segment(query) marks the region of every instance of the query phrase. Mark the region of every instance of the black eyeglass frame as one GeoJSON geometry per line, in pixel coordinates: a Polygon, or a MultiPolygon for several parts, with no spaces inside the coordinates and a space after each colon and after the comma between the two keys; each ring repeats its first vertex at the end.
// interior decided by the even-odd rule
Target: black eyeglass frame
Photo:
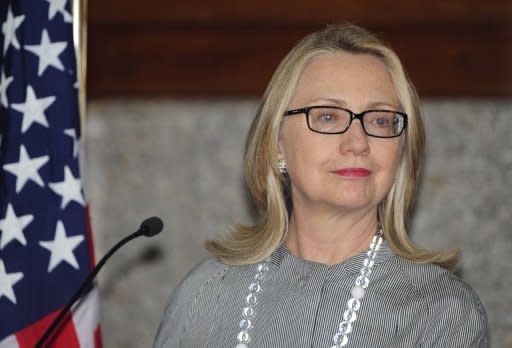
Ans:
{"type": "Polygon", "coordinates": [[[373,137],[380,138],[394,138],[400,136],[404,131],[407,127],[408,121],[408,117],[405,113],[393,110],[379,109],[372,109],[366,110],[360,113],[355,113],[348,109],[340,107],[330,106],[324,106],[316,105],[314,106],[310,106],[297,109],[289,110],[285,111],[283,115],[284,117],[289,116],[300,114],[304,114],[306,118],[306,122],[309,129],[314,132],[322,134],[334,135],[335,134],[342,134],[348,131],[354,119],[359,119],[361,124],[362,128],[366,135],[373,137]],[[310,126],[309,115],[310,110],[319,108],[330,109],[334,109],[346,111],[350,114],[350,119],[347,126],[345,130],[338,132],[322,132],[314,129],[310,126]],[[368,133],[365,127],[363,119],[365,115],[370,112],[391,112],[403,116],[403,127],[401,131],[397,134],[392,136],[378,136],[368,133]]]}

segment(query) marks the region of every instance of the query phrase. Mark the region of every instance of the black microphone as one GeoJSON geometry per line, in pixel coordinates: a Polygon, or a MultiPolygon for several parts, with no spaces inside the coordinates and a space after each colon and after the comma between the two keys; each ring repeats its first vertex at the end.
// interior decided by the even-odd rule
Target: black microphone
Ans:
{"type": "Polygon", "coordinates": [[[163,224],[162,220],[158,217],[154,216],[156,217],[152,217],[148,218],[141,223],[139,230],[134,233],[139,233],[147,237],[151,237],[156,235],[160,233],[161,232],[163,228],[163,224]]]}
{"type": "Polygon", "coordinates": [[[56,329],[75,302],[92,286],[92,281],[108,259],[122,246],[133,239],[134,239],[143,235],[147,237],[151,237],[160,233],[163,228],[163,221],[157,216],[148,218],[142,222],[138,230],[120,241],[112,247],[96,265],[78,289],[73,295],[64,308],[60,311],[58,316],[53,321],[49,328],[44,333],[38,341],[35,348],[42,348],[44,344],[50,336],[56,329]]]}

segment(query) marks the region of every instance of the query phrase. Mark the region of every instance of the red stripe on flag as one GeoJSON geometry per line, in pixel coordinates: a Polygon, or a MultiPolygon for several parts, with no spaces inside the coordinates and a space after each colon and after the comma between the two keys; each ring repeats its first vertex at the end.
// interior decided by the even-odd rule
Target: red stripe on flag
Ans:
{"type": "Polygon", "coordinates": [[[102,340],[101,329],[99,325],[94,332],[94,334],[95,348],[102,348],[102,340]]]}
{"type": "MultiPolygon", "coordinates": [[[[39,339],[44,333],[58,314],[60,309],[54,312],[31,325],[17,332],[16,335],[20,348],[33,348],[39,339]]],[[[70,315],[68,315],[62,324],[51,338],[47,341],[47,345],[44,347],[53,348],[66,348],[79,347],[78,339],[73,322],[70,315]]]]}

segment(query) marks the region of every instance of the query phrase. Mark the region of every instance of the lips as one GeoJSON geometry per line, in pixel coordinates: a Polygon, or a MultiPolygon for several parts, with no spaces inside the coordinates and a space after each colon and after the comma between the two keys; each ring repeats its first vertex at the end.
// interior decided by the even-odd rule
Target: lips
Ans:
{"type": "Polygon", "coordinates": [[[365,168],[342,168],[334,171],[332,172],[336,174],[345,177],[362,178],[367,177],[373,173],[369,170],[365,168]]]}

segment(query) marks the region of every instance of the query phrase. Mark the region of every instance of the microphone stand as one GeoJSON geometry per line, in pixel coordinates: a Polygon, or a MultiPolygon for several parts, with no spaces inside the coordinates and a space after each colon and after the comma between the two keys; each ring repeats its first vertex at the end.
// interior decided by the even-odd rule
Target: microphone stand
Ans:
{"type": "Polygon", "coordinates": [[[43,348],[45,343],[49,337],[56,329],[66,315],[77,299],[79,299],[85,292],[85,291],[90,285],[92,281],[108,259],[122,246],[133,239],[148,233],[148,229],[143,223],[140,229],[118,242],[114,247],[110,249],[98,263],[93,270],[84,281],[55,319],[53,321],[51,325],[45,332],[38,341],[35,347],[38,348],[43,348]]]}

